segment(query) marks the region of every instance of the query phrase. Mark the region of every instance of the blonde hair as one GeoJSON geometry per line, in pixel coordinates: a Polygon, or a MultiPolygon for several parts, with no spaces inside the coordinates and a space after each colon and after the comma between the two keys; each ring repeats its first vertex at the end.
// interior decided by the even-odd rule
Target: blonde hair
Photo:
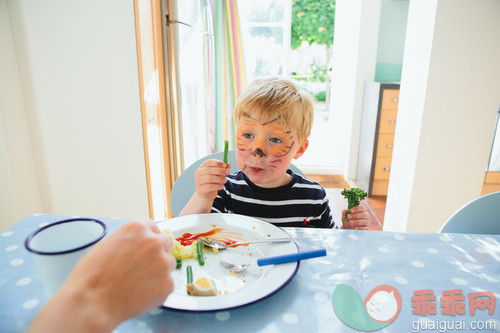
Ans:
{"type": "Polygon", "coordinates": [[[254,114],[269,120],[278,118],[278,122],[281,126],[295,130],[300,144],[307,140],[310,135],[313,119],[313,98],[306,92],[300,91],[292,81],[283,78],[271,77],[272,78],[259,79],[252,82],[246,87],[236,102],[234,112],[234,118],[237,125],[242,116],[254,114]]]}

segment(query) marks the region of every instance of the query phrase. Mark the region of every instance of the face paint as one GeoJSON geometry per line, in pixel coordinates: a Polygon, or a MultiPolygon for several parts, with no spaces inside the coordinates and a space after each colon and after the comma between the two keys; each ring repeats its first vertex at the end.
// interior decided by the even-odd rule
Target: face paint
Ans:
{"type": "Polygon", "coordinates": [[[255,156],[264,157],[267,155],[271,155],[277,157],[282,157],[287,155],[291,150],[295,143],[295,141],[291,131],[285,129],[275,123],[277,119],[262,123],[252,118],[245,118],[240,121],[237,133],[237,146],[239,150],[250,152],[255,156]]]}
{"type": "Polygon", "coordinates": [[[265,153],[258,147],[257,147],[254,152],[253,154],[258,156],[263,157],[265,156],[265,153]]]}
{"type": "Polygon", "coordinates": [[[259,186],[268,188],[281,186],[287,184],[290,180],[290,176],[287,171],[293,158],[294,159],[301,155],[307,146],[307,141],[303,146],[299,146],[295,132],[287,127],[282,125],[279,118],[269,120],[258,113],[251,114],[246,114],[239,120],[237,125],[236,140],[237,149],[236,154],[236,161],[238,166],[253,183],[259,186]]]}

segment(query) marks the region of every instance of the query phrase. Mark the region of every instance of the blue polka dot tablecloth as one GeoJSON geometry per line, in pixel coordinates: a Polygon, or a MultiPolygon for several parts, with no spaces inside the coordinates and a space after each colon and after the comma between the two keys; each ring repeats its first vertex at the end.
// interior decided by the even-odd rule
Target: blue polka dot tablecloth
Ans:
{"type": "MultiPolygon", "coordinates": [[[[198,313],[177,311],[157,308],[142,316],[126,321],[116,328],[115,332],[338,332],[378,331],[383,332],[500,332],[500,236],[427,233],[400,233],[369,231],[332,230],[301,228],[284,228],[302,250],[326,247],[328,256],[301,261],[297,274],[285,287],[261,301],[231,310],[198,313]]],[[[0,332],[24,332],[47,300],[35,263],[24,246],[25,238],[39,226],[71,217],[60,215],[33,214],[0,233],[0,332]]],[[[96,217],[105,223],[111,233],[128,220],[96,217]]]]}

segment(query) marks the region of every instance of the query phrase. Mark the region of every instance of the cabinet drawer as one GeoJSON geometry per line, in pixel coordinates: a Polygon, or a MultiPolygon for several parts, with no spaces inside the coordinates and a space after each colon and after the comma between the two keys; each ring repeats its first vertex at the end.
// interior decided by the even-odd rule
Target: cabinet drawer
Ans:
{"type": "Polygon", "coordinates": [[[486,172],[485,177],[484,183],[487,184],[493,184],[500,185],[500,172],[486,172]]]}
{"type": "Polygon", "coordinates": [[[500,191],[500,172],[486,172],[485,177],[484,183],[482,189],[481,195],[483,195],[495,192],[500,191]]]}
{"type": "Polygon", "coordinates": [[[485,183],[482,188],[481,195],[483,195],[491,193],[500,191],[500,184],[491,184],[485,183]]]}
{"type": "Polygon", "coordinates": [[[395,109],[382,109],[381,112],[380,116],[379,133],[388,134],[394,134],[395,132],[396,123],[397,115],[397,110],[395,109]]]}
{"type": "Polygon", "coordinates": [[[378,138],[377,151],[376,156],[379,157],[392,157],[393,146],[394,140],[394,135],[392,134],[380,134],[378,138]]]}
{"type": "Polygon", "coordinates": [[[389,180],[375,180],[373,181],[372,190],[372,196],[387,196],[389,180]]]}
{"type": "Polygon", "coordinates": [[[392,157],[378,157],[375,164],[374,179],[379,180],[389,180],[392,157]]]}
{"type": "Polygon", "coordinates": [[[399,89],[385,89],[383,90],[382,101],[382,109],[386,108],[387,109],[397,109],[398,105],[399,97],[399,89]]]}

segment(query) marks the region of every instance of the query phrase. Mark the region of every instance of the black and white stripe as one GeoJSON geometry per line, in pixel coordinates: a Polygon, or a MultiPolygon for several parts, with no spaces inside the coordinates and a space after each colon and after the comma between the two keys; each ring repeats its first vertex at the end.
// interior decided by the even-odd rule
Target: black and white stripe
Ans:
{"type": "Polygon", "coordinates": [[[240,171],[235,174],[230,174],[224,189],[219,191],[218,195],[213,204],[212,212],[227,213],[234,213],[252,217],[283,227],[305,227],[338,228],[333,221],[326,192],[322,186],[288,170],[292,178],[288,184],[277,188],[263,188],[254,184],[240,171]]]}

